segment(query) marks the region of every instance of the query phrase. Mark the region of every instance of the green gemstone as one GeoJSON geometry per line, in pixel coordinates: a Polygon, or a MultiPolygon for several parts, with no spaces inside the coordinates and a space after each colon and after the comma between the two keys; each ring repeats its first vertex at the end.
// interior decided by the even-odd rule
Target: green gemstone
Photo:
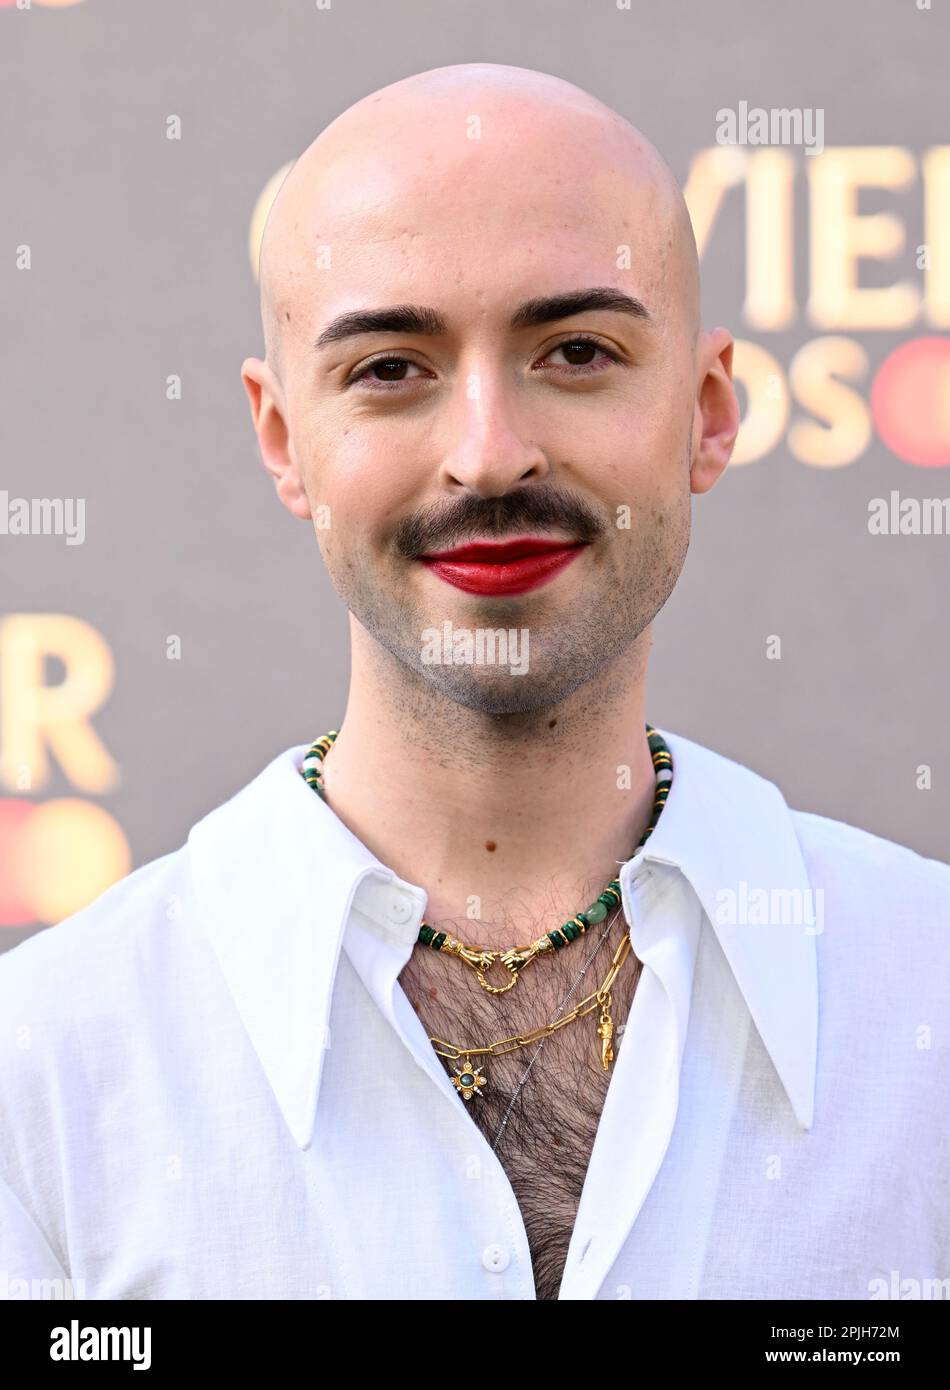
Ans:
{"type": "Polygon", "coordinates": [[[607,912],[606,906],[598,900],[584,910],[584,916],[592,923],[597,923],[602,921],[606,918],[607,912]]]}
{"type": "Polygon", "coordinates": [[[459,1079],[462,1086],[467,1087],[473,1086],[475,1082],[475,1078],[472,1073],[466,1072],[461,1075],[459,1079]]]}

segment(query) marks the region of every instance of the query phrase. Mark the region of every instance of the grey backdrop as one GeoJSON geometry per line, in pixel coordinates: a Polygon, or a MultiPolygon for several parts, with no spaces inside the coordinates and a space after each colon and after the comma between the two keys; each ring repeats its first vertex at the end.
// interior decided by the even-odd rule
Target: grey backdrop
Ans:
{"type": "MultiPolygon", "coordinates": [[[[86,498],[86,543],[50,536],[0,536],[3,612],[76,614],[101,632],[115,656],[115,689],[92,722],[123,773],[116,790],[94,797],[125,830],[135,867],[180,845],[194,820],[250,780],[279,749],[311,738],[340,721],[348,677],[346,614],[326,578],[312,531],[281,508],[259,460],[239,371],[243,356],[262,351],[257,292],[247,250],[251,212],[267,180],[348,104],[379,86],[428,67],[474,60],[515,63],[561,75],[594,93],[646,130],[684,182],[694,154],[714,145],[718,108],[750,105],[823,108],[826,146],[900,145],[919,157],[948,139],[946,94],[947,8],[862,0],[697,4],[559,0],[333,0],[328,10],[309,0],[89,0],[59,8],[34,3],[27,11],[0,4],[0,79],[4,102],[0,257],[3,306],[0,486],[12,496],[86,498]],[[181,375],[182,401],[165,400],[165,378],[181,375]],[[182,660],[166,659],[167,635],[181,635],[182,660]],[[182,139],[166,139],[168,116],[181,116],[182,139]],[[17,247],[31,247],[31,269],[17,268],[17,247]]],[[[846,820],[941,859],[950,859],[950,662],[946,643],[950,536],[868,536],[867,505],[873,495],[945,495],[947,469],[912,467],[875,438],[862,456],[844,468],[813,468],[792,456],[783,442],[764,459],[729,470],[709,495],[693,499],[693,538],[684,576],[656,623],[648,718],[736,758],[778,782],[791,805],[846,820]],[[766,660],[767,635],[782,636],[782,661],[766,660]],[[933,788],[917,789],[917,765],[931,765],[933,788]]],[[[743,198],[729,196],[703,259],[705,318],[768,348],[785,367],[797,347],[822,333],[806,316],[807,157],[795,150],[798,318],[783,332],[753,332],[743,320],[743,198]]],[[[920,180],[905,194],[872,196],[868,207],[895,210],[907,228],[907,250],[886,265],[868,264],[865,284],[917,277],[912,250],[923,240],[920,180]]],[[[922,323],[905,332],[852,332],[875,368],[904,339],[938,331],[922,323]]],[[[38,802],[78,793],[57,765],[47,785],[30,793],[2,784],[0,796],[38,802]]],[[[14,945],[35,927],[0,928],[0,950],[14,945]]]]}

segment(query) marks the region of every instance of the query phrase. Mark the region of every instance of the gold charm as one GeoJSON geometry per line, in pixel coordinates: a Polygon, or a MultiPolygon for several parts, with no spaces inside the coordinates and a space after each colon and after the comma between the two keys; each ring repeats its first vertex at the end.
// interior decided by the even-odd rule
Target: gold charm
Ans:
{"type": "Polygon", "coordinates": [[[456,1075],[451,1078],[453,1084],[462,1094],[466,1102],[470,1101],[473,1095],[480,1095],[479,1088],[487,1085],[487,1078],[480,1075],[482,1067],[473,1067],[471,1058],[467,1056],[463,1059],[463,1066],[454,1068],[456,1075]]]}
{"type": "Polygon", "coordinates": [[[515,986],[518,981],[518,975],[513,973],[511,978],[508,984],[501,986],[494,986],[490,984],[481,968],[476,968],[476,975],[481,986],[488,992],[494,994],[498,994],[506,992],[515,986]]]}
{"type": "Polygon", "coordinates": [[[500,955],[500,959],[503,965],[517,978],[519,973],[538,953],[537,944],[524,948],[512,948],[500,955]]]}
{"type": "Polygon", "coordinates": [[[614,1060],[614,1052],[612,1046],[613,1025],[609,1012],[609,996],[603,1005],[597,1032],[601,1039],[601,1062],[604,1072],[608,1071],[610,1063],[614,1060]]]}
{"type": "Polygon", "coordinates": [[[503,952],[468,947],[458,939],[448,936],[440,949],[443,953],[457,955],[474,969],[480,984],[487,992],[494,994],[506,993],[518,982],[520,971],[550,944],[545,937],[527,947],[513,947],[503,952]],[[497,960],[502,965],[511,977],[505,985],[494,985],[485,977],[497,960]]]}
{"type": "Polygon", "coordinates": [[[476,973],[480,984],[489,993],[498,994],[506,992],[516,984],[520,977],[519,973],[537,954],[536,945],[526,948],[512,948],[502,953],[494,952],[483,952],[481,964],[482,968],[476,967],[476,973]],[[485,977],[484,969],[489,969],[495,960],[499,961],[511,975],[509,982],[502,986],[492,986],[485,977]]]}

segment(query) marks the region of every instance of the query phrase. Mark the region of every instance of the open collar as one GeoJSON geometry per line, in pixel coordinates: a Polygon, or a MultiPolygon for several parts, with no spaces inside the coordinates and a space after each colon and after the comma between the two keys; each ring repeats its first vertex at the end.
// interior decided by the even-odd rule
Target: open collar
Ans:
{"type": "MultiPolygon", "coordinates": [[[[298,1146],[306,1150],[312,1139],[328,1033],[333,984],[353,902],[406,943],[416,940],[418,917],[397,925],[380,910],[379,884],[402,889],[425,911],[425,891],[396,877],[345,825],[298,774],[308,743],[282,751],[245,787],[194,825],[188,838],[190,861],[201,921],[249,1037],[298,1146]]],[[[814,934],[801,925],[754,925],[725,919],[722,893],[758,890],[807,893],[809,884],[791,815],[778,787],[750,770],[685,738],[659,729],[672,754],[674,775],[667,803],[643,850],[633,857],[679,868],[693,887],[711,923],[800,1123],[807,1129],[812,1124],[817,1044],[817,972],[814,934]]],[[[629,880],[630,862],[620,873],[629,880]]]]}
{"type": "MultiPolygon", "coordinates": [[[[823,928],[823,915],[814,911],[816,902],[789,807],[777,786],[751,769],[679,735],[659,729],[672,754],[673,782],[663,811],[642,852],[642,859],[676,867],[686,877],[699,899],[802,1128],[809,1129],[813,1123],[817,1054],[818,1020],[817,936],[823,928]]],[[[629,863],[621,872],[621,882],[631,869],[629,863]]]]}
{"type": "Polygon", "coordinates": [[[297,770],[310,745],[304,744],[283,751],[240,791],[193,826],[188,838],[193,879],[201,920],[247,1032],[297,1144],[305,1150],[311,1142],[324,1060],[328,1045],[332,990],[346,925],[354,899],[368,881],[399,881],[309,787],[297,770]]]}

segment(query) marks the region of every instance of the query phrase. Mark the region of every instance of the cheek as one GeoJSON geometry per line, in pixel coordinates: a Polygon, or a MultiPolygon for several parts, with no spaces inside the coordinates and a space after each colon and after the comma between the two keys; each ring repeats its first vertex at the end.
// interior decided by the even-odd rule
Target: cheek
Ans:
{"type": "Polygon", "coordinates": [[[327,508],[332,518],[331,530],[338,537],[381,534],[391,529],[394,521],[410,508],[413,491],[405,466],[392,446],[387,448],[380,438],[368,438],[366,432],[357,427],[345,426],[331,438],[324,425],[303,465],[308,495],[319,504],[327,508]]]}
{"type": "Polygon", "coordinates": [[[294,421],[293,430],[297,452],[308,487],[328,497],[332,494],[342,502],[348,495],[377,484],[385,452],[366,430],[347,417],[346,413],[321,402],[298,421],[294,421]]]}
{"type": "Polygon", "coordinates": [[[673,444],[682,434],[686,397],[682,380],[669,369],[656,370],[651,366],[624,379],[619,388],[608,397],[606,393],[595,399],[589,416],[576,415],[574,423],[582,428],[582,441],[589,449],[592,457],[603,457],[623,461],[630,467],[653,469],[674,453],[673,444]]]}
{"type": "Polygon", "coordinates": [[[630,502],[633,497],[663,496],[671,482],[680,475],[684,444],[683,416],[658,394],[651,399],[637,402],[623,401],[609,415],[601,416],[595,429],[585,436],[576,454],[576,472],[595,494],[599,492],[605,501],[630,502]]]}

